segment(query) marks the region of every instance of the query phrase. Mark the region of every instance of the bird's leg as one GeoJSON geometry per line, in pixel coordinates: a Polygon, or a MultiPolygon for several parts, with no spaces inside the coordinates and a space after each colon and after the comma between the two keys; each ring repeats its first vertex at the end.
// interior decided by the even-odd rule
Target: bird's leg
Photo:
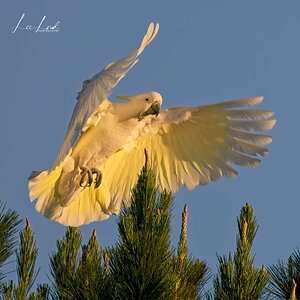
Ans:
{"type": "Polygon", "coordinates": [[[83,187],[87,187],[91,186],[91,185],[93,181],[93,175],[90,169],[83,167],[79,168],[83,171],[81,171],[81,175],[80,186],[83,187]],[[83,185],[85,181],[85,177],[87,176],[87,182],[86,186],[83,185]]]}
{"type": "Polygon", "coordinates": [[[102,181],[102,175],[101,171],[95,168],[92,168],[91,171],[93,175],[96,174],[95,183],[95,188],[98,188],[100,185],[102,181]]]}

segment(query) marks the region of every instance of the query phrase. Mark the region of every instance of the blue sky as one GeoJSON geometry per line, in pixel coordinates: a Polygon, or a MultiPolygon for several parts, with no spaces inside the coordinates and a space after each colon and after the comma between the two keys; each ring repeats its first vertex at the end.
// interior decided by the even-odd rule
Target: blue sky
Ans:
{"type": "MultiPolygon", "coordinates": [[[[251,96],[264,95],[266,100],[260,107],[275,111],[278,122],[272,133],[274,140],[270,147],[270,153],[256,169],[239,169],[241,175],[233,180],[226,179],[192,191],[181,189],[175,196],[173,227],[173,245],[177,243],[180,226],[181,211],[186,202],[189,207],[188,237],[191,254],[207,261],[213,270],[216,266],[216,253],[226,254],[235,247],[236,229],[236,217],[246,201],[252,204],[260,225],[253,250],[256,255],[257,266],[275,263],[278,258],[284,259],[299,245],[299,179],[298,170],[300,166],[299,152],[300,146],[298,127],[299,112],[300,28],[300,4],[299,0],[281,1],[276,0],[230,1],[225,0],[177,1],[104,1],[70,1],[2,1],[0,8],[1,62],[0,74],[1,84],[0,135],[0,198],[7,203],[7,207],[15,209],[24,217],[28,217],[35,232],[40,250],[39,264],[43,266],[38,281],[47,280],[45,275],[48,270],[48,256],[55,248],[55,240],[62,237],[65,229],[62,225],[50,221],[39,215],[29,201],[27,187],[27,178],[32,170],[47,169],[53,162],[59,149],[75,103],[76,92],[80,90],[82,81],[91,77],[111,61],[122,57],[136,49],[150,21],[160,22],[160,31],[154,42],[146,49],[139,62],[121,82],[115,90],[111,99],[117,94],[134,94],[150,90],[158,90],[164,96],[164,108],[179,105],[200,105],[251,96]],[[22,30],[11,32],[24,12],[24,25],[30,24],[37,25],[45,15],[44,25],[53,25],[60,20],[59,33],[38,33],[22,30]]],[[[117,239],[116,218],[112,216],[109,220],[82,227],[86,242],[94,227],[102,246],[110,245],[117,239]]]]}

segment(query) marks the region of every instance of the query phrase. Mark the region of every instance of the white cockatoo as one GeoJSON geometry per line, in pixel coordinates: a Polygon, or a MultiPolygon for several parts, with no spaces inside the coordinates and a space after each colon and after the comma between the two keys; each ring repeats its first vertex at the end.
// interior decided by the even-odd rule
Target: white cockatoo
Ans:
{"type": "Polygon", "coordinates": [[[158,92],[152,91],[133,96],[119,96],[125,102],[112,102],[107,98],[117,84],[138,61],[138,57],[157,35],[160,25],[151,23],[138,49],[123,59],[111,63],[89,80],[84,81],[82,88],[77,97],[77,102],[60,151],[55,162],[50,169],[41,172],[33,171],[29,179],[30,201],[37,199],[36,207],[37,211],[50,219],[69,226],[76,226],[106,219],[112,214],[118,213],[122,203],[130,206],[130,191],[136,183],[138,175],[144,164],[144,149],[148,150],[151,166],[156,175],[156,183],[159,188],[175,192],[183,185],[190,189],[218,180],[223,176],[232,178],[239,174],[233,165],[253,167],[260,163],[259,157],[264,155],[269,151],[266,147],[273,139],[269,136],[257,133],[274,127],[275,120],[269,118],[274,114],[270,111],[244,108],[262,103],[263,97],[248,98],[198,107],[177,107],[161,110],[162,97],[158,92]]]}

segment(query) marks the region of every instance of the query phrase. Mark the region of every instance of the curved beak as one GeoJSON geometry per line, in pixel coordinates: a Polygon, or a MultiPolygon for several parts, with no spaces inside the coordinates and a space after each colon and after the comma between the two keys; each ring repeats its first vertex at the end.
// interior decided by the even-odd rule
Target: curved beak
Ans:
{"type": "Polygon", "coordinates": [[[160,104],[156,102],[154,102],[144,113],[145,116],[150,115],[155,115],[157,117],[160,112],[160,104]]]}

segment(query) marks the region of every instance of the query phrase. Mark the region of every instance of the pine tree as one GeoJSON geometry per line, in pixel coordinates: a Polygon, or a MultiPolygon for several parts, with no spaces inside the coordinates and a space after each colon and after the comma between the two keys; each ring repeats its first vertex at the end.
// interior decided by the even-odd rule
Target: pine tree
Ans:
{"type": "Polygon", "coordinates": [[[214,280],[214,299],[231,300],[252,300],[261,299],[264,294],[264,290],[268,280],[268,273],[264,266],[259,269],[255,268],[254,263],[254,258],[250,253],[254,239],[258,229],[257,221],[253,213],[252,205],[246,204],[242,209],[239,217],[237,221],[238,225],[238,233],[235,253],[229,253],[229,257],[217,255],[219,264],[218,273],[214,280]]]}
{"type": "MultiPolygon", "coordinates": [[[[75,228],[68,227],[66,230],[65,236],[62,241],[58,240],[56,244],[57,244],[57,252],[53,253],[50,259],[50,270],[53,280],[53,285],[55,293],[54,298],[57,299],[72,299],[72,293],[70,289],[75,279],[75,275],[77,267],[78,255],[79,250],[81,246],[82,236],[80,232],[75,228]]],[[[74,285],[73,290],[79,286],[74,285]]]]}
{"type": "Polygon", "coordinates": [[[270,281],[268,289],[273,296],[280,297],[280,299],[284,299],[293,300],[300,299],[300,252],[298,248],[290,255],[287,262],[280,260],[273,266],[269,267],[270,277],[270,281]]]}
{"type": "Polygon", "coordinates": [[[205,284],[208,279],[208,268],[206,264],[202,261],[198,259],[189,256],[188,252],[187,233],[187,229],[188,209],[186,204],[182,214],[182,223],[180,237],[177,250],[177,257],[175,257],[175,263],[174,265],[176,274],[177,274],[175,290],[175,297],[172,299],[199,299],[203,288],[205,284]]]}
{"type": "Polygon", "coordinates": [[[52,297],[55,299],[83,299],[88,300],[107,299],[111,299],[112,295],[109,276],[107,272],[106,260],[108,256],[104,250],[102,250],[98,243],[96,236],[96,231],[94,230],[88,244],[81,246],[82,242],[82,236],[80,230],[77,228],[68,227],[64,239],[61,241],[57,241],[57,251],[53,253],[50,259],[51,274],[53,279],[53,288],[52,297]]]}
{"type": "Polygon", "coordinates": [[[17,252],[17,266],[18,284],[15,288],[15,294],[17,299],[25,299],[29,292],[37,276],[39,271],[35,271],[35,267],[36,261],[38,254],[38,250],[32,229],[29,223],[28,219],[26,219],[26,225],[24,230],[20,234],[20,246],[17,252]]]}
{"type": "Polygon", "coordinates": [[[41,300],[48,299],[49,292],[49,288],[47,284],[37,286],[37,290],[34,292],[31,291],[36,278],[38,274],[39,270],[36,271],[35,266],[38,254],[38,250],[33,231],[27,218],[25,228],[21,231],[19,235],[20,241],[19,246],[16,252],[17,264],[17,283],[14,283],[11,279],[2,285],[2,298],[7,300],[11,299],[26,300],[24,299],[35,300],[41,300]]]}
{"type": "Polygon", "coordinates": [[[0,282],[2,282],[5,277],[5,274],[3,270],[4,265],[14,252],[14,249],[16,245],[17,239],[16,233],[19,231],[21,222],[22,222],[18,215],[16,211],[10,210],[6,210],[4,205],[2,201],[0,201],[0,282]]]}
{"type": "Polygon", "coordinates": [[[200,293],[206,280],[208,269],[205,263],[197,259],[190,258],[188,254],[187,237],[187,208],[186,206],[183,213],[181,234],[177,252],[171,248],[171,211],[173,203],[173,198],[170,192],[164,191],[160,194],[155,186],[155,174],[149,169],[147,153],[146,151],[146,163],[139,177],[137,185],[132,191],[131,204],[130,208],[122,209],[118,224],[119,236],[119,240],[116,246],[111,251],[110,267],[113,281],[115,288],[115,299],[200,299],[200,293]]]}
{"type": "Polygon", "coordinates": [[[163,192],[157,200],[157,190],[154,185],[154,174],[150,171],[143,168],[136,187],[132,191],[131,207],[122,210],[118,223],[118,227],[120,238],[116,245],[112,250],[112,255],[110,261],[110,267],[116,289],[116,299],[173,299],[176,278],[174,272],[172,272],[172,251],[170,251],[170,208],[172,204],[172,197],[170,193],[163,192]]]}

